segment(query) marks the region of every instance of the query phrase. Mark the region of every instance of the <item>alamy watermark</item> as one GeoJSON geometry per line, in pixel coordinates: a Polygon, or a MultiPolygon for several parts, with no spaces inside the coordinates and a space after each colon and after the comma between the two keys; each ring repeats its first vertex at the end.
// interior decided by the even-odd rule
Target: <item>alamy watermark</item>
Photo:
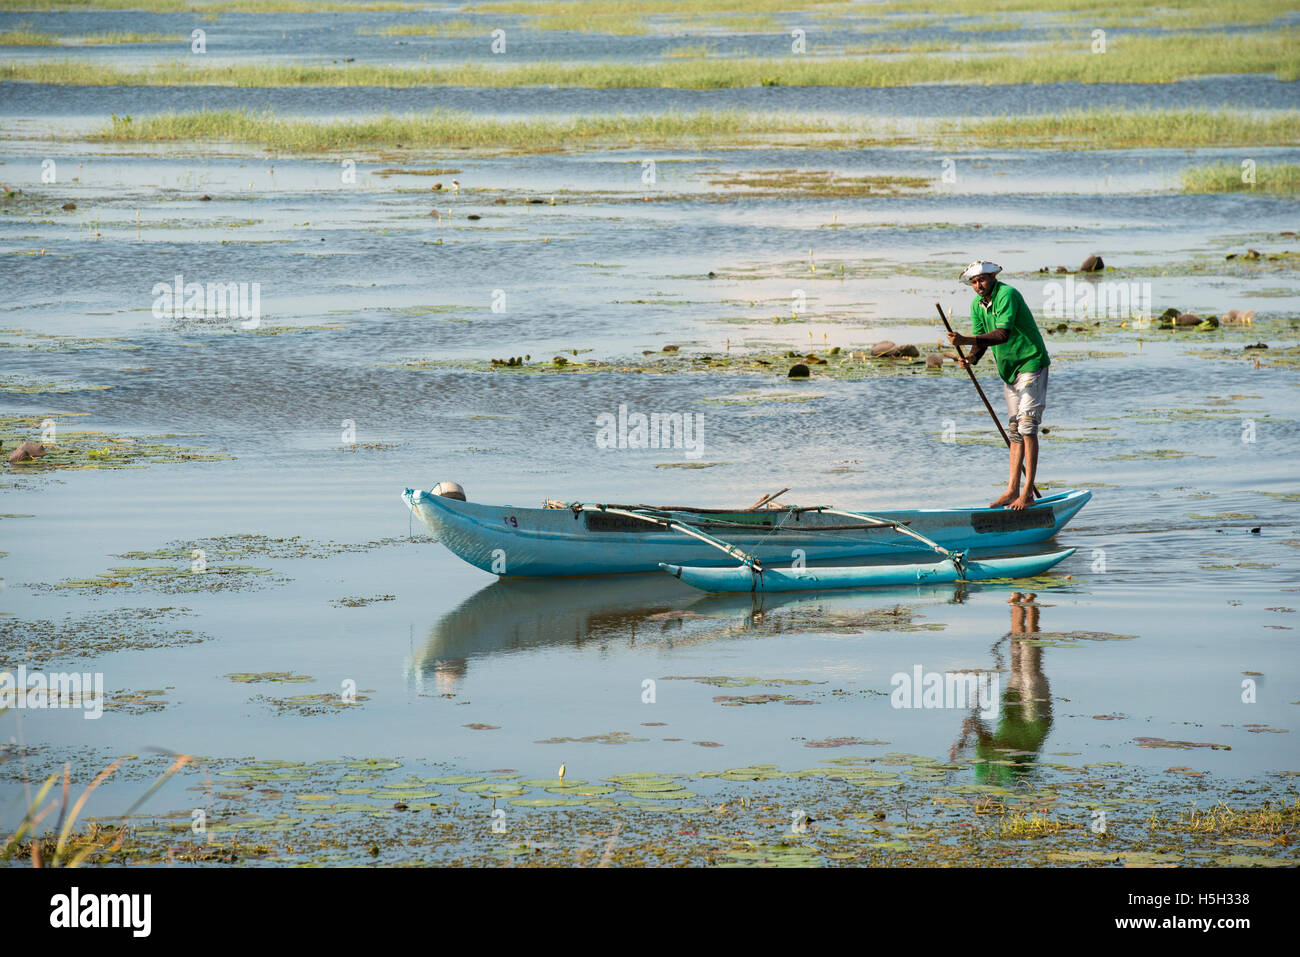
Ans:
{"type": "Polygon", "coordinates": [[[897,672],[891,678],[891,704],[895,709],[915,708],[964,710],[977,707],[984,718],[991,719],[997,716],[999,705],[999,675],[990,672],[968,673],[951,673],[925,672],[920,664],[914,666],[913,673],[897,672]]]}
{"type": "Polygon", "coordinates": [[[1046,318],[1070,319],[1075,318],[1125,318],[1136,317],[1151,319],[1152,299],[1151,283],[1147,282],[1123,282],[1104,280],[1095,283],[1083,280],[1076,283],[1072,275],[1066,277],[1064,283],[1053,281],[1045,284],[1043,313],[1046,318]]]}
{"type": "Polygon", "coordinates": [[[28,672],[25,666],[19,665],[15,672],[0,671],[0,710],[12,707],[20,709],[84,709],[83,719],[92,720],[102,718],[104,698],[104,673],[46,673],[38,671],[28,672]]]}
{"type": "Polygon", "coordinates": [[[154,298],[152,309],[154,317],[160,319],[242,319],[241,328],[254,329],[260,326],[260,283],[237,282],[213,283],[185,282],[183,274],[176,274],[172,283],[158,282],[152,287],[151,294],[154,298]]]}
{"type": "Polygon", "coordinates": [[[617,413],[605,412],[596,417],[596,447],[602,449],[681,449],[688,459],[698,459],[704,451],[704,413],[659,413],[629,412],[626,404],[620,404],[617,413]]]}

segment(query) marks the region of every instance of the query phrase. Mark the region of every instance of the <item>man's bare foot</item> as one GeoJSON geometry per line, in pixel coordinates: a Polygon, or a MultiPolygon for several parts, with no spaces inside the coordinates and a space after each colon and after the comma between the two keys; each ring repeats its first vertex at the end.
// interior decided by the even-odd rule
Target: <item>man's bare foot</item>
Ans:
{"type": "Polygon", "coordinates": [[[994,501],[990,503],[989,507],[994,508],[1008,505],[1019,496],[1019,488],[1013,488],[1007,490],[1004,494],[994,501]]]}
{"type": "Polygon", "coordinates": [[[1009,503],[1007,507],[1016,510],[1022,510],[1033,504],[1032,493],[1028,491],[1009,503]]]}

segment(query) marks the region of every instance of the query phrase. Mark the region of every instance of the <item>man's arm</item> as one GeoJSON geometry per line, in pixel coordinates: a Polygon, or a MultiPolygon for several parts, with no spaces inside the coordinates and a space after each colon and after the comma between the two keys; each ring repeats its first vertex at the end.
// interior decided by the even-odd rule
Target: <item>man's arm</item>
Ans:
{"type": "Polygon", "coordinates": [[[967,357],[971,364],[978,362],[988,347],[1006,342],[1009,338],[1009,329],[995,329],[991,332],[972,336],[967,336],[959,334],[949,335],[949,341],[956,345],[971,346],[972,350],[967,357]]]}

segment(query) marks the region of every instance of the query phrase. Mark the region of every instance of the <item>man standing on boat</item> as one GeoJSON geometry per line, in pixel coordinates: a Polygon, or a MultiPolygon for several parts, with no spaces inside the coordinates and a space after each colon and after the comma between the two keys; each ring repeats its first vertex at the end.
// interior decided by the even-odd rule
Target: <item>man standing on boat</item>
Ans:
{"type": "Polygon", "coordinates": [[[1038,430],[1045,407],[1050,359],[1032,314],[1021,295],[1016,289],[997,280],[1001,267],[993,262],[975,261],[959,277],[978,293],[971,306],[972,337],[949,331],[948,338],[950,344],[973,347],[962,366],[976,364],[987,349],[991,348],[999,375],[1003,382],[1009,416],[1010,476],[1006,492],[989,505],[1023,509],[1033,504],[1033,490],[1039,451],[1038,430]],[[1024,492],[1020,489],[1022,466],[1025,473],[1024,492]]]}

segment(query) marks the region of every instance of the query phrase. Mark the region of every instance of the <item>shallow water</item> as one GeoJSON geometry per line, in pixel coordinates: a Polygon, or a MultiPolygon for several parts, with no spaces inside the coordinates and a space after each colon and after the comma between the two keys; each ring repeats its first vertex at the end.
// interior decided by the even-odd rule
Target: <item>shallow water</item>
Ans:
{"type": "MultiPolygon", "coordinates": [[[[43,667],[102,671],[109,691],[165,689],[165,708],[142,713],[11,710],[0,729],[38,752],[27,760],[46,774],[71,754],[82,777],[96,758],[156,746],[212,757],[303,761],[388,756],[471,775],[499,767],[546,779],[562,764],[585,781],[631,770],[700,771],[763,763],[806,768],[838,755],[906,752],[973,766],[965,708],[893,708],[893,675],[976,668],[1033,689],[1049,722],[1034,761],[1118,762],[1156,772],[1177,763],[1232,781],[1295,771],[1297,482],[1296,365],[1268,357],[1296,344],[1300,288],[1287,262],[1224,260],[1227,252],[1294,250],[1295,201],[1263,196],[1189,196],[1165,192],[1185,166],[1239,156],[1295,163],[1296,150],[1025,152],[963,150],[950,192],[868,199],[747,199],[731,202],[707,180],[767,168],[935,176],[942,157],[925,150],[656,151],[658,182],[645,185],[635,151],[508,157],[420,156],[409,168],[456,168],[437,177],[374,174],[399,164],[358,156],[358,184],[340,184],[338,161],[166,148],[123,151],[75,141],[53,147],[38,136],[129,101],[131,110],[260,103],[307,114],[416,103],[421,94],[306,91],[87,90],[7,85],[0,176],[37,203],[0,219],[4,382],[108,385],[105,391],[0,392],[3,415],[87,414],[57,427],[155,436],[237,457],[135,469],[35,473],[9,466],[0,521],[4,664],[35,661],[25,621],[56,622],[128,608],[191,608],[155,623],[165,634],[192,628],[207,640],[82,657],[42,651],[43,667]],[[859,350],[880,339],[933,344],[933,303],[969,308],[956,276],[972,257],[997,258],[1045,326],[1046,266],[1077,263],[1099,251],[1123,281],[1150,282],[1155,313],[1171,304],[1203,314],[1254,308],[1257,325],[1203,333],[1118,326],[1046,337],[1054,359],[1039,479],[1053,488],[1092,487],[1094,499],[1056,541],[1079,551],[1038,588],[1031,617],[1013,597],[1036,585],[897,589],[771,600],[708,597],[659,575],[576,582],[498,582],[420,537],[397,493],[457,479],[475,501],[536,506],[544,498],[742,505],[789,484],[789,501],[867,508],[975,505],[997,495],[1007,460],[966,377],[954,370],[791,382],[783,374],[615,371],[673,343],[684,352],[859,350]],[[233,561],[272,572],[176,594],[146,580],[110,589],[51,588],[132,563],[121,554],[239,534],[303,539],[312,558],[245,553],[233,561]],[[228,322],[155,319],[151,288],[181,272],[187,280],[260,282],[265,336],[228,322]],[[703,469],[678,450],[612,451],[596,447],[596,417],[619,408],[704,414],[703,469]],[[484,367],[495,356],[617,360],[591,374],[532,374],[484,367]],[[366,700],[326,714],[281,710],[259,698],[335,692],[351,681],[366,700]],[[292,671],[309,682],[243,684],[228,674],[292,671]],[[811,751],[807,743],[842,737],[888,744],[811,751]],[[1231,747],[1142,748],[1140,736],[1231,747]],[[57,155],[59,183],[40,184],[41,158],[57,155]],[[790,695],[738,706],[719,696],[790,695]],[[457,196],[428,189],[455,176],[464,186],[457,196]],[[732,688],[698,678],[760,678],[732,688]],[[120,337],[79,344],[40,336],[120,337]],[[326,541],[373,546],[333,554],[326,541]],[[879,617],[897,608],[907,629],[879,617]]],[[[585,111],[598,94],[573,91],[438,91],[460,107],[585,111]]],[[[1217,105],[1250,94],[1291,98],[1291,85],[1231,77],[1176,86],[1217,105]]],[[[871,90],[857,111],[932,116],[946,93],[871,90]]],[[[808,91],[727,91],[732,105],[797,107],[808,91]]],[[[144,789],[136,781],[105,787],[94,813],[119,812],[144,789]]],[[[158,811],[189,807],[183,774],[149,804],[158,811]]],[[[1079,104],[1084,90],[1035,88],[1034,96],[1079,104]]],[[[987,359],[980,376],[997,410],[1002,397],[987,359]]],[[[16,763],[8,763],[0,798],[18,796],[16,763]]],[[[636,109],[638,93],[618,92],[598,102],[636,109]]],[[[678,93],[656,105],[717,104],[678,93]]]]}

